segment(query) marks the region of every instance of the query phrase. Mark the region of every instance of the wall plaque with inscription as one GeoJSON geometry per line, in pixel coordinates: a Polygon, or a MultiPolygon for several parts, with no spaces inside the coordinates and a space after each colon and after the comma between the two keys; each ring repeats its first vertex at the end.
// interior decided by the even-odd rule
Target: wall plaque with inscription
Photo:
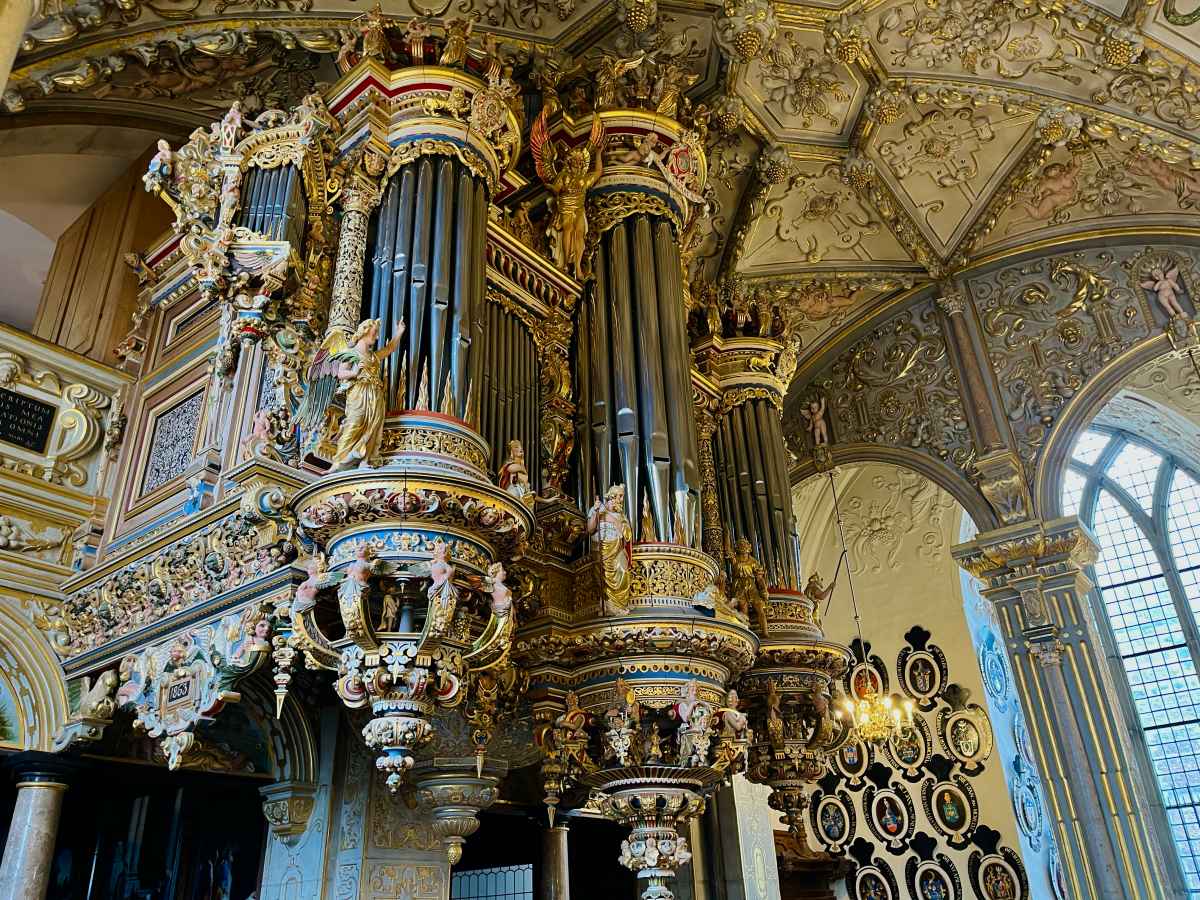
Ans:
{"type": "Polygon", "coordinates": [[[58,410],[57,406],[5,388],[0,388],[0,441],[8,443],[39,454],[45,453],[55,417],[58,410]]]}

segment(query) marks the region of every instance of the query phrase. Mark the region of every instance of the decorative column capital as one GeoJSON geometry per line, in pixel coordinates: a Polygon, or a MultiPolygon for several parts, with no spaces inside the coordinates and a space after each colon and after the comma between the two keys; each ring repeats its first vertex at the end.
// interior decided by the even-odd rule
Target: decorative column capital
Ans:
{"type": "Polygon", "coordinates": [[[341,204],[344,211],[369,215],[380,202],[382,195],[382,190],[377,182],[365,176],[357,174],[349,179],[343,188],[341,198],[341,204]]]}
{"type": "Polygon", "coordinates": [[[966,302],[965,297],[960,291],[954,290],[943,291],[935,300],[938,307],[948,316],[959,315],[965,313],[966,302]]]}
{"type": "Polygon", "coordinates": [[[56,754],[37,751],[27,751],[10,756],[0,767],[7,771],[19,786],[26,785],[34,785],[64,789],[70,784],[72,777],[84,770],[85,766],[76,760],[56,754]]]}
{"type": "Polygon", "coordinates": [[[281,842],[294,847],[306,829],[315,805],[316,786],[309,783],[288,781],[270,785],[260,788],[260,794],[263,798],[263,810],[272,832],[281,842]]]}

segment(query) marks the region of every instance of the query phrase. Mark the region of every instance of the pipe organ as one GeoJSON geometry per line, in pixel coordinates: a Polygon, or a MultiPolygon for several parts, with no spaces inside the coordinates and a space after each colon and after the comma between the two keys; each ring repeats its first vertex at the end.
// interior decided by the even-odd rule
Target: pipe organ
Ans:
{"type": "MultiPolygon", "coordinates": [[[[207,320],[214,346],[207,372],[138,420],[151,435],[206,429],[198,463],[156,472],[156,492],[117,509],[97,564],[67,586],[61,649],[69,673],[108,676],[124,685],[119,697],[176,768],[203,752],[203,728],[256,677],[272,684],[277,714],[309,715],[295,695],[313,696],[313,681],[327,683],[375,761],[379,790],[412,797],[441,854],[418,860],[443,882],[510,768],[540,765],[540,795],[550,814],[592,791],[602,814],[632,830],[621,857],[649,899],[669,900],[675,871],[691,857],[685,834],[713,791],[738,771],[772,785],[794,811],[830,742],[818,702],[847,663],[847,650],[823,640],[812,599],[801,594],[779,413],[778,343],[750,338],[701,340],[688,333],[681,241],[701,209],[708,169],[698,123],[680,115],[679,91],[664,71],[659,106],[620,105],[606,83],[596,87],[598,109],[566,108],[550,85],[533,122],[493,42],[470,48],[466,23],[398,32],[378,9],[366,16],[360,45],[345,48],[341,79],[293,108],[246,119],[238,106],[176,151],[161,150],[144,181],[174,209],[176,238],[147,257],[167,261],[142,298],[148,312],[192,291],[221,308],[207,320]],[[784,683],[785,739],[767,698],[784,683]]],[[[154,352],[157,365],[187,362],[169,345],[154,352]]],[[[146,465],[144,456],[127,455],[122,472],[146,465]]]]}
{"type": "Polygon", "coordinates": [[[381,320],[383,340],[388,340],[398,322],[406,323],[405,341],[385,364],[389,409],[428,408],[466,419],[470,398],[478,389],[480,363],[473,364],[472,348],[484,334],[485,277],[482,251],[487,220],[488,194],[486,185],[452,157],[423,157],[406,164],[390,175],[380,204],[372,217],[366,250],[371,263],[364,282],[362,316],[381,320]]]}

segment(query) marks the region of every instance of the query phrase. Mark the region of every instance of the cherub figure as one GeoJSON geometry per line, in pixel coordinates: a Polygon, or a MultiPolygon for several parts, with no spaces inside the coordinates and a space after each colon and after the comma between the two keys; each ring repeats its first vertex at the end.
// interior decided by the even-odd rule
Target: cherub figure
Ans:
{"type": "Polygon", "coordinates": [[[549,136],[546,113],[544,108],[531,130],[530,143],[538,175],[556,197],[551,227],[560,234],[556,262],[580,280],[584,278],[583,261],[588,224],[586,214],[586,193],[599,179],[603,171],[604,128],[600,118],[594,115],[588,141],[573,147],[552,141],[549,136]]]}
{"type": "Polygon", "coordinates": [[[335,586],[343,580],[345,573],[329,573],[325,555],[317,552],[306,562],[307,579],[297,586],[294,599],[291,605],[291,615],[297,616],[315,607],[319,591],[335,586]]]}
{"type": "Polygon", "coordinates": [[[619,80],[627,73],[638,67],[645,60],[645,53],[642,52],[633,57],[623,58],[607,53],[601,58],[595,74],[596,82],[594,108],[598,111],[614,108],[619,80]]]}
{"type": "Polygon", "coordinates": [[[173,169],[173,153],[167,140],[159,139],[157,143],[157,152],[152,158],[143,179],[148,189],[169,184],[173,169]]]}
{"type": "Polygon", "coordinates": [[[813,604],[812,616],[815,626],[821,627],[822,608],[834,590],[836,582],[824,587],[820,575],[815,572],[809,578],[803,593],[813,604]]]}
{"type": "Polygon", "coordinates": [[[826,400],[823,396],[817,399],[810,400],[807,409],[802,409],[801,414],[807,423],[813,447],[828,446],[829,440],[828,425],[826,419],[826,400]]]}
{"type": "Polygon", "coordinates": [[[333,330],[319,349],[309,369],[307,390],[297,417],[303,430],[312,432],[323,426],[326,412],[337,389],[342,386],[348,387],[343,418],[337,448],[331,461],[331,472],[369,465],[381,442],[387,399],[387,390],[381,376],[382,363],[399,345],[405,330],[404,321],[396,322],[394,337],[377,352],[373,348],[379,336],[379,319],[362,321],[348,342],[340,330],[333,330]]]}
{"type": "Polygon", "coordinates": [[[1077,189],[1077,179],[1079,164],[1075,156],[1067,163],[1051,163],[1043,169],[1033,199],[1024,201],[1022,205],[1030,217],[1037,220],[1046,220],[1059,210],[1068,206],[1074,201],[1077,189]]]}
{"type": "Polygon", "coordinates": [[[1165,264],[1159,264],[1151,267],[1149,276],[1140,282],[1141,287],[1153,292],[1159,304],[1170,319],[1183,318],[1189,318],[1188,314],[1179,301],[1179,291],[1183,288],[1179,282],[1179,269],[1177,265],[1167,269],[1165,264]]]}
{"type": "Polygon", "coordinates": [[[615,152],[612,157],[612,162],[622,165],[638,165],[650,162],[658,142],[657,136],[653,132],[648,132],[636,141],[633,146],[615,152]]]}

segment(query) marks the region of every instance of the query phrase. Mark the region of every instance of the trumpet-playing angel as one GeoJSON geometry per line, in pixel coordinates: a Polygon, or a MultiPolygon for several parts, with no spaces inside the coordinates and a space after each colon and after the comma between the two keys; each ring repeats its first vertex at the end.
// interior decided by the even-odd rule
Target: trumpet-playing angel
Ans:
{"type": "Polygon", "coordinates": [[[331,472],[370,464],[380,445],[387,408],[387,390],[381,375],[382,362],[399,346],[405,330],[403,321],[396,323],[395,336],[377,351],[373,349],[379,336],[380,324],[378,319],[362,321],[349,340],[341,330],[331,331],[316,354],[308,371],[307,391],[298,415],[301,427],[310,432],[324,427],[325,415],[335,393],[346,389],[345,409],[336,450],[331,461],[331,472]]]}
{"type": "Polygon", "coordinates": [[[558,232],[560,252],[556,261],[578,279],[583,279],[583,261],[587,231],[586,192],[597,183],[603,171],[602,151],[605,138],[604,127],[599,117],[594,115],[588,141],[572,147],[549,138],[545,109],[532,126],[530,141],[538,175],[556,197],[552,227],[558,232]]]}

